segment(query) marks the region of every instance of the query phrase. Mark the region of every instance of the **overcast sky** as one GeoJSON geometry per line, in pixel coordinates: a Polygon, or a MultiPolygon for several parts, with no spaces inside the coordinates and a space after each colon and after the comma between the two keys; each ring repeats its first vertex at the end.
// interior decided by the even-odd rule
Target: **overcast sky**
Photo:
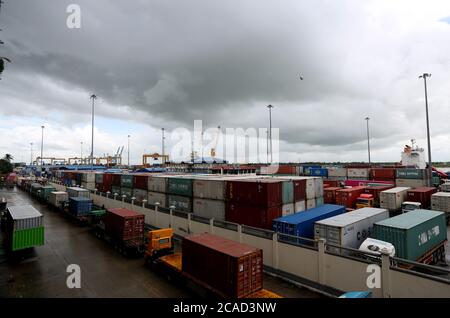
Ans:
{"type": "Polygon", "coordinates": [[[423,82],[417,77],[424,72],[432,73],[429,83],[429,97],[433,160],[450,161],[450,136],[448,130],[450,114],[450,1],[373,0],[303,1],[234,0],[224,1],[198,0],[133,0],[125,1],[5,0],[0,13],[0,37],[5,43],[0,49],[0,55],[11,59],[0,81],[0,155],[11,152],[17,161],[30,161],[30,142],[34,142],[35,156],[40,151],[41,125],[45,124],[44,155],[59,157],[80,156],[82,140],[85,156],[90,144],[90,95],[95,92],[99,97],[96,103],[95,154],[114,153],[119,146],[125,146],[124,159],[127,151],[127,134],[131,135],[131,163],[140,163],[142,152],[161,151],[161,127],[168,129],[167,144],[169,150],[176,142],[169,133],[179,127],[193,130],[193,120],[203,120],[204,127],[222,127],[263,128],[268,126],[268,104],[273,104],[273,127],[279,128],[281,161],[330,161],[367,160],[366,117],[370,117],[372,156],[373,161],[399,161],[402,148],[412,138],[426,148],[426,131],[423,82]],[[67,5],[77,3],[81,9],[81,29],[67,29],[67,5]]]}

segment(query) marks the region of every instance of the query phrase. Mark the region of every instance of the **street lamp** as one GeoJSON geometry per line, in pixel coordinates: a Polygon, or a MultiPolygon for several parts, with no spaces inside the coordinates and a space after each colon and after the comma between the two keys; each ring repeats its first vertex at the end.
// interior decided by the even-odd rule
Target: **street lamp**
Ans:
{"type": "Polygon", "coordinates": [[[131,135],[128,135],[128,155],[127,153],[128,157],[128,168],[130,165],[130,139],[131,135]]]}
{"type": "Polygon", "coordinates": [[[430,133],[429,120],[428,105],[427,78],[432,76],[428,73],[424,73],[418,77],[420,78],[418,79],[424,79],[425,100],[426,112],[427,135],[428,149],[428,164],[429,182],[429,186],[433,186],[432,177],[432,169],[431,148],[430,133]]]}
{"type": "Polygon", "coordinates": [[[80,157],[81,165],[83,161],[83,142],[81,141],[80,143],[81,147],[80,157]]]}
{"type": "Polygon", "coordinates": [[[365,118],[365,119],[367,123],[367,135],[368,151],[368,156],[369,164],[371,164],[371,160],[370,147],[370,143],[369,126],[369,122],[370,118],[368,117],[365,118]]]}
{"type": "Polygon", "coordinates": [[[44,130],[45,126],[41,126],[42,131],[41,136],[41,166],[43,166],[43,142],[44,130]]]}
{"type": "Polygon", "coordinates": [[[162,128],[162,163],[165,164],[165,128],[162,128]]]}
{"type": "Polygon", "coordinates": [[[91,130],[92,128],[91,137],[91,169],[93,172],[94,160],[94,155],[93,157],[94,151],[94,107],[95,101],[97,98],[98,97],[94,94],[93,93],[90,97],[90,98],[92,101],[92,125],[91,130]]]}
{"type": "Polygon", "coordinates": [[[272,145],[273,147],[272,140],[272,117],[271,112],[272,114],[272,109],[275,106],[269,105],[267,107],[269,110],[269,128],[270,146],[270,153],[271,161],[269,162],[273,163],[273,150],[272,145]]]}
{"type": "Polygon", "coordinates": [[[30,143],[31,149],[31,154],[30,161],[30,165],[33,165],[33,142],[30,143]]]}

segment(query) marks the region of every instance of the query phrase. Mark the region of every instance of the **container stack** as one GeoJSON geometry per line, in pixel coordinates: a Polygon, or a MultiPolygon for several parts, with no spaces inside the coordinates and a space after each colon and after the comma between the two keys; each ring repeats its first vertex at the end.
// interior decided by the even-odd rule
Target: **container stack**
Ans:
{"type": "Polygon", "coordinates": [[[118,174],[114,173],[116,174],[111,174],[111,192],[113,196],[121,196],[121,174],[118,174]]]}
{"type": "Polygon", "coordinates": [[[396,169],[396,187],[408,187],[413,188],[426,187],[428,183],[429,175],[426,169],[417,169],[407,168],[403,169],[396,169]]]}
{"type": "Polygon", "coordinates": [[[357,199],[363,192],[364,194],[365,187],[362,187],[358,186],[356,187],[341,189],[336,191],[336,204],[344,206],[349,209],[353,209],[357,207],[356,206],[357,199]]]}
{"type": "Polygon", "coordinates": [[[380,181],[395,182],[396,176],[396,169],[394,168],[372,168],[371,171],[371,176],[372,180],[380,181]]]}
{"type": "Polygon", "coordinates": [[[39,183],[32,183],[30,187],[31,194],[35,196],[38,196],[42,188],[42,185],[39,183]]]}
{"type": "Polygon", "coordinates": [[[167,197],[166,193],[167,185],[167,180],[166,175],[160,174],[162,175],[152,175],[148,176],[148,194],[147,199],[149,204],[154,204],[159,203],[161,207],[167,207],[167,197]]]}
{"type": "Polygon", "coordinates": [[[226,194],[227,180],[237,179],[234,177],[217,176],[219,177],[203,178],[198,178],[193,181],[193,194],[194,198],[193,205],[193,214],[199,216],[211,219],[213,219],[225,221],[226,199],[226,194]]]}
{"type": "Polygon", "coordinates": [[[133,196],[138,204],[142,204],[143,200],[148,200],[148,174],[140,173],[141,174],[137,174],[133,175],[133,186],[134,184],[133,192],[133,196]]]}
{"type": "Polygon", "coordinates": [[[347,169],[345,168],[340,168],[335,167],[331,168],[328,168],[328,178],[329,180],[338,181],[345,181],[347,178],[347,169]]]}
{"type": "Polygon", "coordinates": [[[394,188],[394,186],[369,186],[364,189],[364,193],[372,195],[374,199],[374,206],[380,207],[380,194],[383,190],[384,191],[394,188]]]}
{"type": "Polygon", "coordinates": [[[222,297],[231,298],[244,298],[263,288],[263,254],[261,249],[256,248],[229,240],[213,235],[205,233],[206,234],[197,234],[185,237],[182,242],[182,270],[184,274],[198,282],[202,285],[215,292],[222,297]]]}
{"type": "Polygon", "coordinates": [[[324,188],[324,203],[327,204],[336,204],[336,191],[343,189],[340,187],[326,187],[328,188],[324,188]]]}
{"type": "Polygon", "coordinates": [[[15,206],[7,208],[6,219],[6,235],[5,242],[9,250],[16,251],[26,249],[31,247],[44,245],[44,231],[43,218],[42,214],[33,207],[29,205],[25,206],[15,206]]]}
{"type": "Polygon", "coordinates": [[[380,207],[383,208],[387,209],[391,212],[396,212],[400,210],[403,202],[406,201],[407,195],[407,191],[411,189],[408,187],[398,187],[380,192],[380,207]]]}
{"type": "Polygon", "coordinates": [[[81,187],[85,189],[91,190],[95,190],[96,189],[95,182],[96,181],[95,174],[96,176],[95,172],[84,172],[79,174],[81,174],[81,187]]]}
{"type": "Polygon", "coordinates": [[[95,188],[99,191],[103,193],[110,191],[110,189],[108,189],[105,191],[103,179],[105,174],[103,173],[96,173],[95,176],[95,188]]]}
{"type": "Polygon", "coordinates": [[[370,176],[370,169],[368,168],[349,168],[347,171],[347,173],[348,179],[353,180],[369,180],[370,176]]]}
{"type": "Polygon", "coordinates": [[[133,196],[133,188],[134,176],[131,174],[121,174],[120,177],[121,196],[125,196],[126,199],[131,199],[133,196]]]}
{"type": "Polygon", "coordinates": [[[172,176],[167,178],[167,201],[168,207],[174,206],[176,210],[191,213],[193,209],[193,181],[192,176],[172,176]]]}

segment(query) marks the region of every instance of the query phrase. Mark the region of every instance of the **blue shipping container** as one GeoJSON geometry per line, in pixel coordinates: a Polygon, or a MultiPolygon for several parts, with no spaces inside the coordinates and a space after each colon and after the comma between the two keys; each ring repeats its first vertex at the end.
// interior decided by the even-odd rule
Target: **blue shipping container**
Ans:
{"type": "Polygon", "coordinates": [[[324,168],[310,168],[309,171],[309,175],[312,176],[324,177],[328,177],[328,169],[324,168]]]}
{"type": "Polygon", "coordinates": [[[329,218],[346,212],[345,206],[326,204],[325,205],[294,214],[283,217],[273,220],[273,230],[276,232],[293,236],[314,239],[314,226],[315,222],[329,218]]]}
{"type": "Polygon", "coordinates": [[[70,198],[69,199],[69,213],[75,216],[76,217],[86,216],[87,215],[91,212],[93,203],[92,199],[81,197],[72,197],[70,198]]]}
{"type": "Polygon", "coordinates": [[[310,170],[313,169],[320,169],[323,167],[316,165],[305,165],[301,166],[303,167],[303,174],[306,175],[310,175],[310,170]]]}

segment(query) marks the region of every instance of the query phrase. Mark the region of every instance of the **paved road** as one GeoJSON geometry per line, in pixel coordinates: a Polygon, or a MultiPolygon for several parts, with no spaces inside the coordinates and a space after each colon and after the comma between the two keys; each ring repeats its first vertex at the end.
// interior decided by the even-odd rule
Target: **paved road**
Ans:
{"type": "MultiPolygon", "coordinates": [[[[0,197],[6,197],[9,205],[18,205],[31,204],[44,214],[45,236],[45,245],[33,249],[19,259],[7,260],[5,255],[0,255],[0,297],[137,297],[141,298],[168,297],[179,298],[196,296],[181,286],[177,286],[170,283],[164,278],[144,267],[142,259],[128,259],[119,254],[104,242],[97,239],[90,233],[86,227],[77,226],[62,216],[36,201],[20,190],[0,190],[0,197]],[[81,268],[81,289],[69,289],[66,285],[68,274],[65,270],[69,264],[78,264],[81,268]]],[[[276,292],[285,297],[303,298],[308,297],[319,297],[319,295],[306,289],[299,288],[276,278],[266,276],[264,280],[265,287],[276,292]]]]}

